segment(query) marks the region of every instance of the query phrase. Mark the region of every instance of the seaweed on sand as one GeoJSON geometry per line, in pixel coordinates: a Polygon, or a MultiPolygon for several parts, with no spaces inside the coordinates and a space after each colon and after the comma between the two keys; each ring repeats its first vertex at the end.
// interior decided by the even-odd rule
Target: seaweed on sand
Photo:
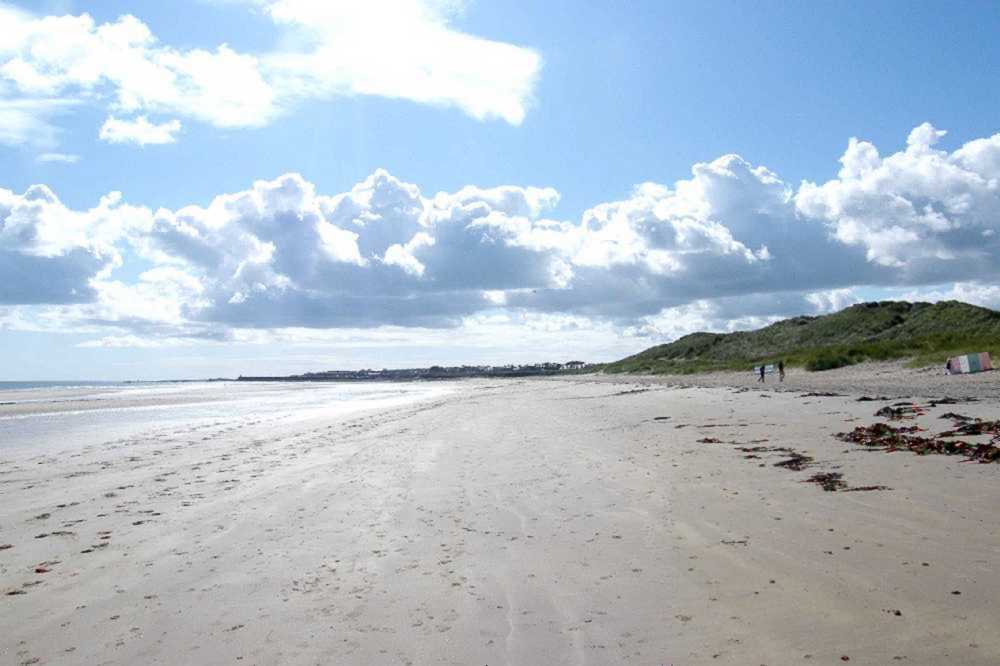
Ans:
{"type": "Polygon", "coordinates": [[[824,491],[833,492],[846,489],[847,485],[842,478],[842,474],[838,472],[820,472],[803,481],[806,483],[814,483],[821,486],[824,491]]]}
{"type": "Polygon", "coordinates": [[[892,490],[887,486],[882,485],[860,486],[848,486],[840,472],[820,472],[803,481],[803,483],[813,483],[821,486],[824,491],[831,492],[856,492],[871,491],[892,490]]]}
{"type": "MultiPolygon", "coordinates": [[[[936,436],[926,436],[914,434],[920,430],[916,426],[906,427],[896,427],[883,423],[876,423],[870,426],[858,426],[852,432],[839,433],[835,436],[842,441],[854,443],[872,449],[878,449],[890,452],[901,450],[908,450],[920,455],[964,455],[967,461],[976,461],[982,463],[1000,462],[1000,447],[993,444],[972,444],[967,442],[951,440],[946,438],[960,434],[971,434],[954,431],[936,436]]],[[[976,422],[980,423],[998,423],[996,422],[976,422]]]]}
{"type": "Polygon", "coordinates": [[[614,393],[610,394],[609,398],[610,397],[629,395],[637,394],[647,392],[653,389],[648,388],[640,388],[638,389],[624,390],[614,393]]]}
{"type": "Polygon", "coordinates": [[[738,447],[738,450],[746,453],[755,452],[776,452],[791,453],[794,451],[786,447],[755,446],[754,446],[752,447],[738,447]]]}
{"type": "Polygon", "coordinates": [[[935,407],[939,405],[947,405],[963,403],[978,402],[978,398],[972,397],[957,398],[945,397],[944,398],[932,400],[929,404],[931,407],[935,407]]]}
{"type": "Polygon", "coordinates": [[[993,442],[1000,440],[1000,421],[971,420],[966,417],[961,417],[965,420],[956,419],[956,426],[954,430],[943,432],[938,437],[976,436],[979,435],[993,435],[993,442]]]}
{"type": "MultiPolygon", "coordinates": [[[[772,465],[791,471],[802,471],[817,464],[813,457],[788,447],[759,445],[753,446],[739,446],[737,442],[730,442],[735,445],[737,450],[743,453],[745,459],[760,459],[762,453],[778,453],[785,457],[772,465]]],[[[879,485],[855,487],[850,487],[843,481],[841,472],[820,472],[802,482],[815,483],[822,486],[825,491],[861,491],[890,490],[887,486],[879,485]]],[[[761,463],[759,467],[764,467],[765,463],[761,463]]]]}
{"type": "Polygon", "coordinates": [[[897,403],[891,406],[886,406],[878,410],[875,414],[876,417],[884,417],[892,420],[911,419],[926,413],[922,407],[914,403],[897,403]]]}
{"type": "Polygon", "coordinates": [[[794,471],[801,471],[813,464],[814,460],[811,456],[806,455],[799,452],[792,451],[787,459],[774,463],[774,466],[781,467],[794,471]]]}

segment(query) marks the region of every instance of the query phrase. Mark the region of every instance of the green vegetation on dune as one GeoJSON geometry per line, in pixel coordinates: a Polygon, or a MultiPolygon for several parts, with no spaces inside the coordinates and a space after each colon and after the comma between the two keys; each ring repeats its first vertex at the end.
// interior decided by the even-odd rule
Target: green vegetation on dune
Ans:
{"type": "Polygon", "coordinates": [[[918,367],[943,364],[949,356],[963,353],[987,351],[996,359],[1000,357],[1000,312],[955,301],[932,304],[886,301],[858,304],[826,316],[800,316],[778,322],[759,330],[724,334],[694,333],[667,344],[659,345],[604,367],[605,372],[624,373],[684,374],[724,370],[747,370],[755,364],[776,362],[782,358],[788,366],[799,366],[814,371],[831,369],[869,360],[911,359],[911,364],[918,367]]]}

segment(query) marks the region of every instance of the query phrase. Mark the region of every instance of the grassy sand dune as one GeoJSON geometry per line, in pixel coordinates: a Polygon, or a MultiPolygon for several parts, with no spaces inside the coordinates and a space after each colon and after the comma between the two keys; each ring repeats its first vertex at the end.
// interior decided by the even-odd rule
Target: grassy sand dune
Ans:
{"type": "Polygon", "coordinates": [[[931,303],[886,302],[861,303],[830,315],[787,319],[758,330],[725,334],[694,333],[671,343],[656,346],[604,367],[605,372],[618,373],[688,374],[710,371],[746,369],[755,364],[775,362],[782,358],[788,365],[821,371],[867,361],[906,359],[915,367],[943,365],[947,357],[962,353],[986,351],[1000,358],[1000,312],[954,301],[931,303]]]}

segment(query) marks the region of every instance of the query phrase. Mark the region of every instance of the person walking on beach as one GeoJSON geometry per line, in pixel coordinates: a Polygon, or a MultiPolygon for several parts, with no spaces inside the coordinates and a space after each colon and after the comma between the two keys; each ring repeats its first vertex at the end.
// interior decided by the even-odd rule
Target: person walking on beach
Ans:
{"type": "Polygon", "coordinates": [[[765,369],[766,367],[763,363],[759,368],[759,380],[757,380],[761,383],[766,383],[765,380],[765,369]]]}
{"type": "Polygon", "coordinates": [[[779,381],[783,383],[785,376],[785,371],[783,359],[778,361],[778,365],[779,381]]]}

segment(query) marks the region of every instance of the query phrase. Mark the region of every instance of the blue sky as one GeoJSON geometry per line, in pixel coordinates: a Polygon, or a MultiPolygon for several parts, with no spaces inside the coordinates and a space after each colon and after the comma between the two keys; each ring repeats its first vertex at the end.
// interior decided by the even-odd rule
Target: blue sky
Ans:
{"type": "Polygon", "coordinates": [[[997,307],[997,200],[1000,9],[993,3],[576,3],[387,1],[371,15],[359,4],[277,0],[195,0],[166,3],[19,2],[0,4],[0,31],[18,37],[0,48],[0,126],[0,219],[7,229],[0,237],[0,367],[10,379],[209,376],[361,366],[613,358],[693,330],[745,328],[795,313],[823,311],[873,297],[959,298],[997,307]],[[364,55],[337,47],[347,35],[362,40],[364,55]],[[91,212],[108,192],[121,192],[121,201],[91,212]],[[137,39],[139,25],[148,37],[121,51],[121,34],[137,39]],[[161,74],[175,83],[148,87],[161,74]],[[76,45],[53,55],[51,43],[76,45]],[[28,196],[36,184],[52,196],[28,196]]]}

